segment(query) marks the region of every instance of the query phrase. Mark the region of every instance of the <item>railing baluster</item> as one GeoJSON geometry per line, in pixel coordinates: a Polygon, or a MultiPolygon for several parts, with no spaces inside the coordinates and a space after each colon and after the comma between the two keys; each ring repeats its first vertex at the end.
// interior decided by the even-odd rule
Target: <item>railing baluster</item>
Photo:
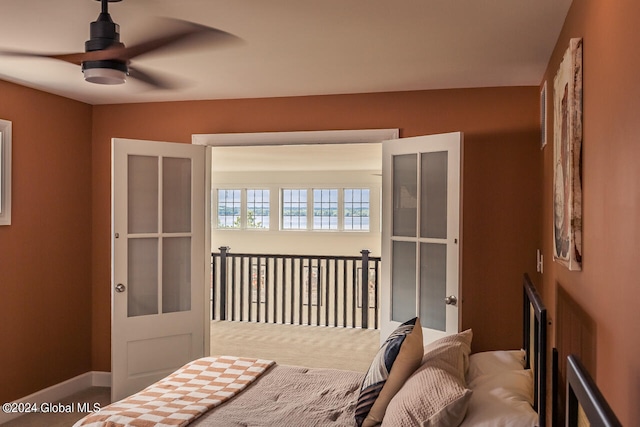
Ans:
{"type": "Polygon", "coordinates": [[[227,252],[229,249],[229,247],[223,246],[219,248],[220,252],[220,284],[221,282],[220,291],[220,320],[226,320],[226,304],[227,300],[226,293],[227,282],[226,278],[227,266],[227,252]]]}
{"type": "Polygon", "coordinates": [[[211,253],[211,280],[210,289],[211,319],[323,326],[360,327],[364,329],[379,327],[379,272],[380,258],[370,257],[369,250],[361,250],[361,256],[272,255],[268,254],[231,254],[228,247],[222,246],[219,253],[211,253]],[[369,281],[370,276],[373,281],[369,290],[369,281]]]}
{"type": "Polygon", "coordinates": [[[325,280],[325,306],[324,310],[325,314],[325,321],[324,325],[329,327],[329,295],[330,273],[330,259],[325,259],[325,272],[324,276],[325,280]]]}
{"type": "Polygon", "coordinates": [[[342,301],[343,309],[343,327],[347,327],[347,285],[346,287],[348,274],[347,271],[347,260],[343,258],[343,297],[342,301]]]}
{"type": "Polygon", "coordinates": [[[295,263],[295,258],[291,258],[291,310],[289,314],[291,317],[291,324],[295,326],[295,317],[294,319],[295,313],[295,307],[294,309],[295,303],[295,284],[296,280],[295,263]]]}
{"type": "Polygon", "coordinates": [[[216,279],[216,261],[219,255],[217,254],[212,254],[211,261],[211,273],[210,288],[211,310],[211,320],[216,320],[216,296],[215,296],[217,280],[216,279]]]}
{"type": "Polygon", "coordinates": [[[287,278],[286,280],[287,273],[287,269],[286,258],[282,258],[282,310],[280,314],[280,319],[282,319],[279,323],[285,323],[286,316],[287,298],[287,278]]]}
{"type": "Polygon", "coordinates": [[[379,279],[379,260],[375,260],[374,265],[375,272],[374,289],[375,317],[374,315],[375,323],[374,329],[379,329],[378,311],[379,303],[379,293],[378,289],[379,279]]]}
{"type": "Polygon", "coordinates": [[[272,257],[271,261],[273,269],[273,310],[272,315],[273,323],[277,323],[277,311],[278,299],[277,301],[278,295],[278,258],[272,257]]]}
{"type": "Polygon", "coordinates": [[[334,258],[333,263],[333,326],[338,327],[338,260],[334,258]]]}
{"type": "Polygon", "coordinates": [[[357,284],[357,272],[356,261],[352,259],[352,267],[351,271],[352,271],[351,278],[352,302],[351,321],[351,325],[354,329],[356,326],[356,318],[357,296],[356,286],[357,284]]]}
{"type": "Polygon", "coordinates": [[[270,282],[269,277],[269,258],[265,256],[264,261],[265,274],[264,281],[264,287],[265,291],[264,298],[264,322],[267,323],[269,322],[269,286],[270,282]]]}
{"type": "Polygon", "coordinates": [[[240,263],[239,282],[240,293],[239,310],[239,319],[240,321],[244,320],[244,315],[245,309],[244,311],[245,297],[245,281],[244,277],[245,273],[245,267],[244,256],[239,259],[240,263]]]}
{"type": "Polygon", "coordinates": [[[369,268],[368,263],[369,265],[369,251],[365,249],[361,251],[362,257],[361,276],[360,281],[361,297],[362,315],[361,326],[364,330],[368,328],[368,296],[369,268]]]}

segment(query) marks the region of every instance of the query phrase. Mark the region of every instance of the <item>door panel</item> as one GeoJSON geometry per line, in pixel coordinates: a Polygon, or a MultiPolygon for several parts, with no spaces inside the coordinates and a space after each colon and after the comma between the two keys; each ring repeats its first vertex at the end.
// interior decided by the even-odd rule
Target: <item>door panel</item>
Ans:
{"type": "Polygon", "coordinates": [[[112,399],[117,400],[138,391],[191,360],[205,355],[205,332],[208,336],[208,320],[205,314],[205,273],[208,259],[205,244],[205,147],[193,145],[119,139],[113,139],[112,187],[113,254],[112,327],[112,399]]]}
{"type": "Polygon", "coordinates": [[[448,296],[458,297],[459,291],[460,215],[460,182],[462,134],[458,133],[443,134],[383,141],[383,208],[381,314],[381,341],[385,339],[401,323],[415,316],[420,316],[425,342],[430,342],[445,335],[458,332],[459,311],[457,305],[444,303],[448,296]]]}

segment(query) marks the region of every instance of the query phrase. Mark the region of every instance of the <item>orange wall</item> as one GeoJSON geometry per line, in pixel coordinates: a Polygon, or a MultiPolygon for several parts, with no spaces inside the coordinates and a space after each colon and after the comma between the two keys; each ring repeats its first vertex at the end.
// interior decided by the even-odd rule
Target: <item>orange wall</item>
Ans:
{"type": "Polygon", "coordinates": [[[12,121],[12,225],[0,227],[0,401],[5,402],[21,397],[91,370],[91,308],[88,303],[91,297],[91,206],[89,202],[91,195],[91,106],[85,104],[9,83],[0,80],[0,118],[12,121]]]}
{"type": "MultiPolygon", "coordinates": [[[[544,280],[544,297],[553,314],[557,285],[562,286],[571,296],[595,321],[597,345],[595,378],[599,386],[623,425],[640,426],[640,341],[636,327],[640,326],[640,311],[636,305],[640,298],[640,169],[638,163],[640,156],[640,86],[637,81],[640,64],[638,26],[640,19],[640,3],[635,0],[602,1],[590,0],[574,0],[552,57],[545,78],[548,82],[548,90],[553,87],[553,78],[571,37],[583,37],[583,251],[584,259],[582,272],[571,272],[552,261],[553,142],[544,151],[544,180],[543,238],[546,257],[544,280]]],[[[553,116],[552,104],[549,104],[549,127],[548,139],[552,142],[553,116]]],[[[552,91],[548,91],[548,98],[552,99],[552,91]]]]}
{"type": "Polygon", "coordinates": [[[540,222],[540,166],[538,118],[538,91],[537,87],[430,91],[310,97],[93,106],[0,81],[0,117],[13,121],[13,225],[0,228],[0,356],[0,401],[17,399],[90,370],[110,371],[110,137],[119,137],[190,142],[192,133],[312,130],[398,127],[404,137],[461,130],[465,133],[463,248],[464,326],[475,329],[474,351],[520,345],[520,284],[522,271],[533,271],[540,222]]]}
{"type": "Polygon", "coordinates": [[[287,131],[372,128],[400,128],[402,137],[455,131],[465,131],[463,250],[462,280],[464,291],[463,326],[474,328],[474,350],[515,348],[521,344],[521,273],[535,271],[535,252],[538,243],[540,218],[540,170],[538,88],[534,87],[429,91],[288,98],[182,102],[94,106],[93,131],[93,343],[93,369],[110,371],[110,239],[110,137],[117,137],[171,141],[189,143],[193,133],[287,131]]]}

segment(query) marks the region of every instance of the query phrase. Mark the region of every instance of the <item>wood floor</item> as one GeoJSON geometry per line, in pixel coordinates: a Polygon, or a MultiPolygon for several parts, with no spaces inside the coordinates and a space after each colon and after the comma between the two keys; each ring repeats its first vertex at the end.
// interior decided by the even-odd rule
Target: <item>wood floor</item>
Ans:
{"type": "MultiPolygon", "coordinates": [[[[293,365],[311,367],[323,367],[366,372],[379,347],[379,331],[345,328],[264,324],[240,322],[211,321],[211,355],[227,355],[251,357],[273,360],[282,365],[293,365]]],[[[67,414],[38,413],[25,415],[3,424],[2,427],[69,427],[86,414],[75,412],[67,414]]],[[[86,403],[106,406],[110,401],[110,388],[94,387],[61,400],[61,403],[70,404],[86,403]]]]}

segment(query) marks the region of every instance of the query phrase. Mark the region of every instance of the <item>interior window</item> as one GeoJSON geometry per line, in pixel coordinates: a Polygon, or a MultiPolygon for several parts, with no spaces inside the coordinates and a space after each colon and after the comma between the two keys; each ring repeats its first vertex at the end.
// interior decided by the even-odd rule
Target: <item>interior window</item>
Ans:
{"type": "Polygon", "coordinates": [[[330,230],[338,230],[338,189],[313,189],[313,229],[330,230]]]}
{"type": "Polygon", "coordinates": [[[267,189],[247,189],[247,197],[246,218],[247,228],[260,229],[269,229],[270,202],[269,198],[271,192],[267,189]]]}
{"type": "Polygon", "coordinates": [[[368,231],[370,223],[370,190],[362,188],[355,188],[351,189],[344,189],[344,219],[343,217],[344,230],[359,230],[368,231]]]}
{"type": "Polygon", "coordinates": [[[218,228],[241,228],[241,190],[237,189],[218,189],[217,207],[218,217],[218,228]]]}
{"type": "Polygon", "coordinates": [[[282,189],[282,229],[307,229],[307,189],[282,189]]]}

